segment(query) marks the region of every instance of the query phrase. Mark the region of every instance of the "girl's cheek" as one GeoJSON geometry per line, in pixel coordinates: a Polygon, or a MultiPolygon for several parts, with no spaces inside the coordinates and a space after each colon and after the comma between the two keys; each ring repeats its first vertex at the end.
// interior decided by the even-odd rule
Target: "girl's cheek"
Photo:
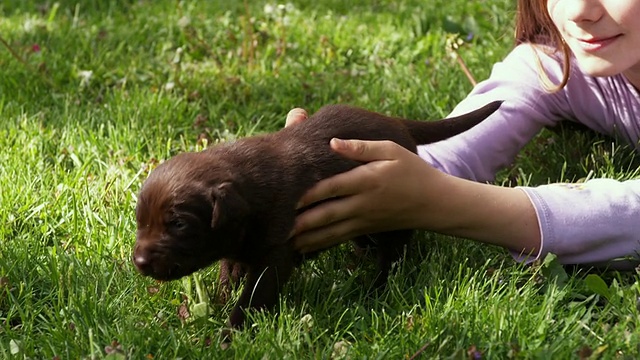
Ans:
{"type": "Polygon", "coordinates": [[[558,6],[558,1],[560,0],[550,0],[547,4],[547,14],[549,14],[549,19],[550,17],[553,24],[558,30],[562,35],[562,31],[563,25],[559,19],[563,19],[560,13],[562,9],[558,6]]]}
{"type": "Polygon", "coordinates": [[[560,23],[559,25],[557,19],[559,19],[558,12],[561,10],[557,7],[559,0],[549,0],[546,7],[547,9],[548,14],[551,19],[553,23],[556,27],[560,28],[560,23]]]}

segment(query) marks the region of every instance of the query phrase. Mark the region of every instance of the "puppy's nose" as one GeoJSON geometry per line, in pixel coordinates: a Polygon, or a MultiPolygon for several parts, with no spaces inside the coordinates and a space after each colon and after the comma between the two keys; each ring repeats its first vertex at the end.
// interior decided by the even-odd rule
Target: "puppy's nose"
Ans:
{"type": "Polygon", "coordinates": [[[141,255],[135,255],[134,258],[134,264],[135,262],[136,266],[143,267],[147,265],[148,265],[148,261],[146,257],[141,255]]]}
{"type": "Polygon", "coordinates": [[[149,258],[143,255],[134,255],[133,257],[133,261],[136,266],[142,273],[147,274],[150,272],[151,268],[151,263],[149,260],[149,258]]]}

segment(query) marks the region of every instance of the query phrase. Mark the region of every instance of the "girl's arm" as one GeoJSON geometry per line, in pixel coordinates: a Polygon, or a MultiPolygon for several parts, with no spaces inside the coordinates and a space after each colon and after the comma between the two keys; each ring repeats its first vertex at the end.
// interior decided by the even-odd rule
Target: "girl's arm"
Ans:
{"type": "MultiPolygon", "coordinates": [[[[640,181],[619,182],[611,180],[596,180],[582,185],[582,190],[560,185],[545,185],[537,187],[509,188],[479,183],[493,180],[495,173],[511,163],[520,149],[538,133],[543,126],[553,125],[562,120],[578,119],[594,130],[612,134],[614,129],[631,141],[636,141],[640,130],[633,127],[640,115],[638,99],[625,90],[626,84],[618,79],[596,80],[575,74],[567,87],[551,95],[541,87],[532,46],[519,46],[503,62],[496,65],[490,78],[481,84],[454,110],[454,114],[467,112],[494,100],[506,100],[501,109],[478,126],[453,138],[418,148],[420,157],[389,142],[365,142],[331,143],[334,150],[346,156],[368,163],[353,170],[322,181],[305,195],[301,206],[334,197],[339,199],[325,202],[298,216],[294,233],[296,246],[305,251],[323,248],[361,234],[405,228],[420,228],[469,238],[505,247],[518,259],[532,260],[549,252],[555,252],[563,263],[602,263],[621,256],[635,256],[640,242],[640,181]],[[601,91],[621,91],[616,97],[601,91]],[[622,103],[611,106],[607,103],[612,99],[622,103]],[[612,85],[608,81],[619,81],[612,85]]],[[[552,82],[559,82],[561,67],[554,59],[541,54],[541,61],[552,82]]]]}
{"type": "Polygon", "coordinates": [[[439,171],[426,163],[415,154],[392,142],[387,141],[333,140],[331,144],[333,150],[346,157],[366,163],[350,171],[322,181],[304,195],[300,207],[330,198],[336,199],[324,202],[297,216],[295,228],[296,244],[301,251],[308,252],[328,247],[360,235],[408,228],[423,229],[477,240],[507,248],[519,253],[537,254],[540,242],[540,235],[535,212],[527,194],[519,189],[489,185],[452,176],[439,171]]]}
{"type": "MultiPolygon", "coordinates": [[[[580,73],[576,67],[566,88],[554,94],[544,92],[537,79],[531,77],[537,70],[531,56],[531,46],[520,46],[504,62],[496,65],[489,80],[480,84],[456,109],[453,113],[464,112],[487,101],[502,97],[506,100],[497,114],[475,128],[450,140],[420,147],[421,157],[442,171],[463,178],[479,181],[491,181],[498,170],[511,163],[520,149],[545,125],[551,125],[562,119],[579,121],[596,131],[621,137],[633,144],[637,143],[640,132],[640,102],[637,94],[621,76],[608,78],[592,78],[580,73]]],[[[512,246],[507,246],[516,258],[532,260],[549,252],[556,253],[562,263],[599,264],[621,257],[637,257],[640,246],[640,180],[622,181],[600,179],[577,185],[556,184],[518,188],[526,193],[535,212],[541,238],[539,252],[531,256],[525,248],[522,254],[512,246]]],[[[542,64],[553,80],[557,81],[560,74],[560,67],[553,58],[540,54],[542,64]]],[[[615,263],[620,266],[635,265],[628,262],[615,263]]],[[[519,241],[515,236],[513,240],[517,245],[519,241]]]]}

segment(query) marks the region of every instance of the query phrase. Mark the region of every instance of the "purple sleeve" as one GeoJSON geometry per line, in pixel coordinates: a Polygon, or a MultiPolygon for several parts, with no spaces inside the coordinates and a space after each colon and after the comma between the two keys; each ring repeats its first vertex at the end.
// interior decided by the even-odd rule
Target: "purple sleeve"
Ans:
{"type": "MultiPolygon", "coordinates": [[[[534,49],[530,46],[518,46],[503,61],[494,65],[490,78],[478,84],[469,95],[454,110],[450,116],[458,115],[469,112],[495,100],[505,100],[499,110],[477,126],[457,136],[440,142],[419,147],[418,154],[436,167],[449,174],[467,179],[484,182],[493,180],[496,172],[511,164],[520,150],[545,126],[552,126],[564,118],[560,115],[566,111],[563,93],[550,94],[542,87],[534,59],[534,49]]],[[[549,58],[550,78],[555,83],[560,81],[562,70],[558,63],[549,58]]]]}
{"type": "MultiPolygon", "coordinates": [[[[419,147],[418,154],[436,168],[455,176],[476,181],[493,181],[497,171],[511,164],[520,150],[545,126],[552,126],[562,119],[576,120],[597,131],[613,135],[615,133],[632,142],[637,142],[638,122],[640,107],[637,93],[629,91],[626,84],[618,79],[595,80],[574,70],[569,84],[561,91],[550,93],[543,88],[539,75],[542,66],[553,83],[559,84],[562,72],[561,65],[552,57],[538,51],[540,62],[536,61],[533,48],[529,44],[516,47],[502,62],[495,65],[489,78],[477,85],[467,98],[454,109],[452,115],[468,112],[494,100],[504,100],[502,107],[486,120],[469,131],[444,141],[419,147]],[[612,98],[621,103],[611,105],[612,98]],[[606,93],[619,90],[620,94],[606,93]]],[[[517,260],[533,260],[553,251],[563,263],[599,263],[625,256],[637,256],[636,251],[640,250],[640,180],[623,182],[603,179],[590,181],[579,186],[557,185],[545,185],[537,187],[520,187],[530,198],[537,214],[543,239],[540,252],[526,259],[513,252],[517,260]]]]}
{"type": "MultiPolygon", "coordinates": [[[[620,259],[620,261],[608,264],[620,268],[628,268],[637,264],[632,261],[625,261],[624,257],[633,257],[637,259],[640,248],[640,180],[630,180],[622,182],[611,179],[594,179],[581,184],[550,184],[534,188],[522,187],[533,203],[537,214],[542,235],[542,248],[538,258],[550,252],[558,255],[562,263],[575,264],[604,264],[609,260],[620,259]]],[[[514,253],[515,259],[524,260],[524,258],[514,253]]]]}

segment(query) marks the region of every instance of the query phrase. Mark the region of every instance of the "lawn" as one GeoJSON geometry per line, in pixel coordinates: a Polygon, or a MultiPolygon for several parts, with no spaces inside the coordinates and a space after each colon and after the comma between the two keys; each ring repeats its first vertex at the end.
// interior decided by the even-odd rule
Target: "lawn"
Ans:
{"type": "MultiPolygon", "coordinates": [[[[136,195],[144,179],[157,163],[181,152],[201,149],[212,143],[280,129],[290,108],[301,106],[312,112],[327,103],[349,103],[388,114],[421,119],[444,117],[473,87],[456,55],[463,59],[473,78],[480,81],[512,47],[514,0],[456,1],[375,1],[299,0],[283,5],[266,1],[73,0],[48,1],[10,0],[0,3],[0,297],[0,358],[13,359],[227,359],[303,359],[524,358],[639,358],[640,278],[636,273],[599,272],[562,268],[552,256],[529,267],[515,263],[507,252],[466,240],[422,232],[408,259],[397,265],[385,290],[371,296],[364,285],[373,270],[368,262],[354,259],[348,246],[333,249],[298,269],[280,298],[279,313],[251,313],[249,327],[235,336],[233,346],[224,352],[217,344],[231,305],[217,302],[217,265],[178,281],[160,284],[137,274],[130,260],[134,240],[136,195]]],[[[542,132],[497,179],[504,187],[603,176],[623,179],[637,177],[638,165],[629,148],[588,132],[565,129],[542,132]]]]}

